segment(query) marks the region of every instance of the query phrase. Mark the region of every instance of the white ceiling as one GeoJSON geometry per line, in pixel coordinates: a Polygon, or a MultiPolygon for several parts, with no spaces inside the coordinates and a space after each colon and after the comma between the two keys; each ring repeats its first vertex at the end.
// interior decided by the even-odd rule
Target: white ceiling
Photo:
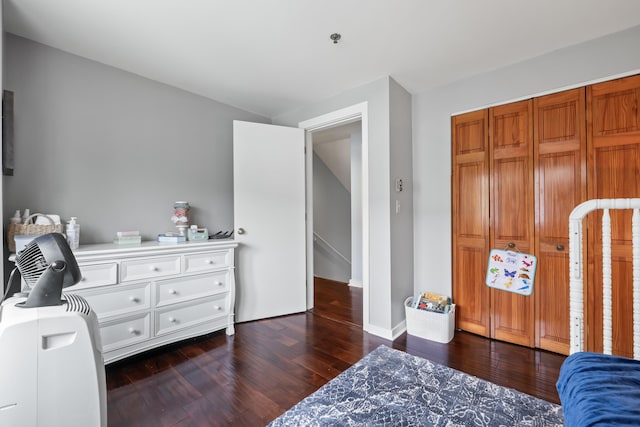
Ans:
{"type": "Polygon", "coordinates": [[[263,0],[3,0],[5,30],[15,34],[272,118],[306,104],[315,102],[389,74],[412,94],[640,24],[640,0],[263,0]],[[340,32],[343,40],[334,45],[328,37],[333,32],[340,32]]]}

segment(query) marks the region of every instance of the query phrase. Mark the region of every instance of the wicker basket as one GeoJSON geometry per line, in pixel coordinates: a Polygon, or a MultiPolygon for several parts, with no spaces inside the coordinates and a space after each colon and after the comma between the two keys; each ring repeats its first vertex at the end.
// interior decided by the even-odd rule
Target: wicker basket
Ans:
{"type": "Polygon", "coordinates": [[[55,224],[54,220],[48,216],[40,213],[35,213],[26,218],[24,222],[20,224],[9,224],[7,232],[7,243],[10,252],[15,252],[15,244],[14,235],[31,235],[35,236],[55,232],[62,233],[62,224],[55,224]],[[41,216],[46,218],[51,222],[48,225],[32,223],[36,217],[41,216]]]}

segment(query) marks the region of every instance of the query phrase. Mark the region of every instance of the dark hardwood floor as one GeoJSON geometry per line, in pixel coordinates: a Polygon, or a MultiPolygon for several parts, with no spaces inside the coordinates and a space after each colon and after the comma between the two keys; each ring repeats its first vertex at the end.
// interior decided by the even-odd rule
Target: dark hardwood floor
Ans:
{"type": "Polygon", "coordinates": [[[335,302],[335,297],[328,297],[326,306],[319,306],[312,312],[238,324],[235,336],[229,337],[222,331],[133,357],[107,366],[108,412],[109,426],[260,426],[266,424],[356,362],[366,354],[382,344],[443,364],[493,382],[557,403],[558,399],[555,384],[564,356],[494,341],[458,331],[450,344],[436,343],[404,334],[393,342],[363,332],[361,327],[343,319],[346,314],[339,312],[332,318],[331,307],[345,308],[346,302],[335,302]]]}
{"type": "Polygon", "coordinates": [[[312,310],[314,315],[328,318],[334,320],[362,327],[363,322],[362,315],[362,299],[363,297],[362,288],[352,287],[345,283],[318,277],[314,277],[314,307],[312,310]]]}

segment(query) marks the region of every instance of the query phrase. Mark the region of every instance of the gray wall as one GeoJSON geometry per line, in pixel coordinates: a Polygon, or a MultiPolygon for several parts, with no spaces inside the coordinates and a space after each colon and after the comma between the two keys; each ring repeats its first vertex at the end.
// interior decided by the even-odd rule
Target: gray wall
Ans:
{"type": "Polygon", "coordinates": [[[269,119],[111,67],[7,34],[5,58],[5,88],[15,92],[15,175],[4,179],[4,218],[9,218],[16,209],[59,214],[65,219],[76,215],[81,225],[81,244],[111,241],[118,230],[139,229],[146,239],[153,239],[159,233],[176,228],[170,220],[174,200],[188,200],[192,205],[192,221],[213,231],[233,229],[232,166],[232,119],[269,123],[269,119]]]}
{"type": "Polygon", "coordinates": [[[413,134],[414,212],[415,238],[414,242],[415,270],[415,287],[418,292],[426,287],[437,292],[451,294],[451,185],[451,115],[465,111],[473,110],[574,87],[578,87],[595,80],[604,80],[624,74],[640,73],[640,26],[625,31],[557,51],[489,73],[477,76],[413,96],[413,134]]]}
{"type": "MultiPolygon", "coordinates": [[[[357,104],[366,102],[368,106],[368,146],[362,150],[368,150],[368,201],[369,229],[363,231],[369,235],[369,319],[365,319],[369,324],[369,331],[382,336],[390,337],[397,332],[402,332],[402,320],[397,322],[402,306],[393,306],[404,297],[406,284],[396,282],[394,275],[400,274],[400,268],[393,268],[391,255],[392,239],[397,239],[401,236],[392,236],[391,228],[390,191],[391,173],[390,152],[397,149],[406,150],[403,145],[412,142],[403,138],[391,141],[390,93],[392,78],[384,77],[368,84],[355,88],[321,102],[313,104],[273,118],[274,123],[283,125],[298,126],[299,122],[318,117],[357,104]]],[[[399,252],[394,260],[412,257],[412,247],[405,245],[395,245],[399,252]]],[[[412,221],[412,216],[398,218],[399,221],[412,221]]],[[[407,122],[396,121],[396,125],[401,126],[407,122]]],[[[410,128],[406,134],[410,135],[410,128]]]]}
{"type": "MultiPolygon", "coordinates": [[[[346,258],[350,260],[351,248],[351,195],[319,157],[314,152],[313,159],[313,220],[314,232],[346,258]]],[[[314,276],[348,283],[351,275],[351,265],[320,239],[314,239],[314,276]]]]}
{"type": "Polygon", "coordinates": [[[389,136],[389,78],[382,78],[373,82],[351,90],[321,102],[276,117],[272,120],[276,124],[295,126],[300,122],[364,102],[368,103],[369,126],[368,133],[368,144],[370,171],[368,179],[369,191],[369,230],[363,232],[370,234],[369,304],[370,309],[368,322],[373,330],[379,327],[379,332],[391,331],[390,285],[391,281],[389,215],[388,204],[388,190],[389,162],[388,158],[389,136]],[[370,229],[376,232],[370,233],[370,229]]]}
{"type": "MultiPolygon", "coordinates": [[[[392,324],[397,325],[405,319],[404,299],[414,294],[413,271],[414,267],[413,256],[413,221],[412,148],[412,97],[402,86],[390,79],[390,164],[391,174],[390,178],[391,242],[392,286],[391,294],[392,306],[392,324]],[[401,192],[396,191],[396,179],[403,179],[403,188],[401,192]],[[399,209],[395,209],[398,203],[399,209]]],[[[416,284],[417,288],[423,284],[416,284]]]]}

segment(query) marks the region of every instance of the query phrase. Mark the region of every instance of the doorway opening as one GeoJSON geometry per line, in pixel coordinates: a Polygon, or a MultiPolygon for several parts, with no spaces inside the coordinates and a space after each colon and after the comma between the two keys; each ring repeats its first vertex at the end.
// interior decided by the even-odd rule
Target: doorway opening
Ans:
{"type": "MultiPolygon", "coordinates": [[[[307,309],[314,308],[315,284],[314,267],[323,268],[320,263],[330,256],[339,257],[335,252],[343,251],[344,258],[350,262],[349,273],[341,278],[351,284],[342,295],[346,295],[353,300],[352,293],[362,295],[356,297],[361,303],[361,322],[356,322],[367,332],[369,328],[369,207],[368,182],[368,120],[367,103],[365,102],[299,123],[299,127],[306,130],[305,146],[306,150],[306,213],[307,223],[306,227],[307,281],[307,309]],[[318,145],[323,145],[323,131],[330,133],[343,132],[343,139],[347,139],[350,153],[348,164],[351,189],[349,215],[347,219],[350,229],[348,236],[350,241],[346,246],[342,243],[332,244],[332,237],[326,238],[323,233],[335,236],[335,231],[314,230],[314,168],[314,158],[317,165],[319,156],[314,156],[314,141],[318,135],[318,145]],[[354,158],[350,149],[357,146],[356,157],[360,160],[359,165],[353,165],[354,158]],[[354,188],[352,178],[356,180],[358,195],[353,196],[354,188]],[[317,247],[319,263],[316,267],[315,257],[317,247]],[[359,137],[359,145],[351,142],[359,137]],[[348,139],[345,135],[346,129],[350,129],[348,139]],[[333,246],[337,251],[332,250],[329,245],[333,246]],[[354,209],[353,204],[358,205],[354,209]]],[[[360,314],[360,305],[351,303],[356,306],[356,317],[360,314]]],[[[321,168],[330,169],[322,162],[321,168]]],[[[319,289],[327,283],[318,284],[319,289]]],[[[339,180],[332,171],[335,180],[339,180]]],[[[327,206],[320,206],[326,210],[327,206]]]]}
{"type": "Polygon", "coordinates": [[[313,192],[313,244],[314,314],[362,327],[362,196],[361,192],[362,128],[361,120],[322,129],[311,133],[313,164],[312,178],[313,192]]]}

